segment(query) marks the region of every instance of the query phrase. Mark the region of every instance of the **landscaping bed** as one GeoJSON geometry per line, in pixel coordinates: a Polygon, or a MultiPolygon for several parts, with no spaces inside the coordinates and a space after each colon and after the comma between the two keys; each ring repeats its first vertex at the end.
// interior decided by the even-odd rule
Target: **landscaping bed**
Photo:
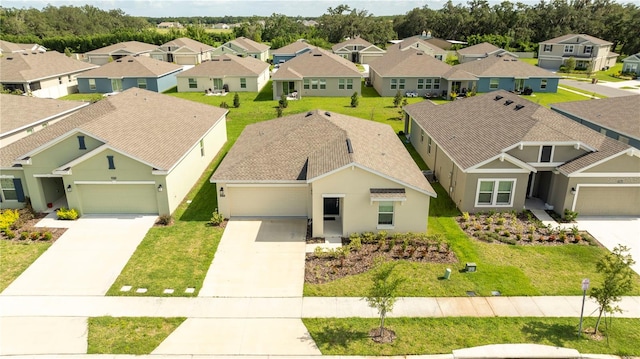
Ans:
{"type": "MultiPolygon", "coordinates": [[[[42,218],[46,217],[47,213],[34,213],[26,208],[16,210],[18,214],[18,219],[10,225],[8,229],[0,233],[0,239],[14,242],[37,241],[46,241],[53,242],[59,238],[66,230],[66,228],[58,228],[36,227],[35,226],[42,218]]],[[[13,210],[5,210],[8,211],[15,211],[13,210]]]]}

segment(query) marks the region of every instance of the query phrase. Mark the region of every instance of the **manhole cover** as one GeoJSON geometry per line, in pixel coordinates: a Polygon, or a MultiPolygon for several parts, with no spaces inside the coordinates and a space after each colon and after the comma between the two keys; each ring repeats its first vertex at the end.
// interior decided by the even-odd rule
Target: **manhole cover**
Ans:
{"type": "Polygon", "coordinates": [[[498,291],[493,291],[491,292],[492,296],[501,296],[501,293],[498,291]]]}
{"type": "Polygon", "coordinates": [[[473,291],[466,291],[466,293],[468,296],[475,297],[476,295],[477,294],[473,291]]]}

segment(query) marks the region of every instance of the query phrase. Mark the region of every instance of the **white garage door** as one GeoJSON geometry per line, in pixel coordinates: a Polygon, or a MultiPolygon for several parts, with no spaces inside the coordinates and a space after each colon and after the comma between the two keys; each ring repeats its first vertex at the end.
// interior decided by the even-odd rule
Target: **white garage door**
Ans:
{"type": "Polygon", "coordinates": [[[126,213],[137,214],[158,214],[157,197],[157,192],[154,184],[82,184],[77,186],[80,198],[83,213],[107,213],[122,214],[126,213]]]}
{"type": "Polygon", "coordinates": [[[582,215],[640,215],[640,187],[633,187],[622,186],[618,187],[580,187],[577,196],[575,211],[582,215]]]}
{"type": "Polygon", "coordinates": [[[230,210],[231,216],[257,216],[255,217],[274,216],[290,217],[293,216],[307,216],[308,192],[308,187],[262,187],[258,188],[252,187],[228,187],[228,199],[230,202],[230,210]]]}

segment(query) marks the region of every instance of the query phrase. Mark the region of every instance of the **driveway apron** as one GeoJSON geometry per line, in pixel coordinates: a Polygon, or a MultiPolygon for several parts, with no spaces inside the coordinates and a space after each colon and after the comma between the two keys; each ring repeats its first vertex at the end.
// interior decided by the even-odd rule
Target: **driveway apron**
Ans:
{"type": "Polygon", "coordinates": [[[105,295],[155,220],[157,216],[117,215],[85,215],[76,221],[63,223],[69,229],[24,272],[2,292],[2,295],[105,295]]]}
{"type": "Polygon", "coordinates": [[[632,258],[637,262],[632,267],[636,273],[640,274],[640,218],[636,217],[616,217],[594,216],[579,216],[577,220],[579,229],[588,231],[592,235],[604,246],[609,250],[613,250],[617,245],[621,244],[629,248],[632,258]]]}

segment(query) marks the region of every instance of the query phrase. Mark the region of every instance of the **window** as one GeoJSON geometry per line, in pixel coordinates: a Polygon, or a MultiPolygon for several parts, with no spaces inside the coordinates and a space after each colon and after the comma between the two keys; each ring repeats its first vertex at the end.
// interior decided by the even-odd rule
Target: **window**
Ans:
{"type": "Polygon", "coordinates": [[[432,139],[429,137],[428,136],[427,147],[427,153],[430,154],[431,152],[432,143],[432,139]]]}
{"type": "Polygon", "coordinates": [[[424,130],[421,130],[421,134],[420,141],[423,142],[424,140],[424,130]]]}
{"type": "Polygon", "coordinates": [[[82,150],[86,150],[85,137],[86,136],[77,136],[78,141],[79,145],[79,149],[82,150]]]}
{"type": "Polygon", "coordinates": [[[629,138],[625,137],[626,136],[619,135],[618,137],[618,141],[622,142],[623,143],[628,144],[629,142],[629,138]]]}
{"type": "Polygon", "coordinates": [[[553,147],[551,146],[542,146],[540,154],[540,162],[547,162],[545,163],[551,162],[552,152],[553,147]]]}
{"type": "Polygon", "coordinates": [[[324,79],[320,79],[319,81],[319,85],[320,89],[326,89],[326,80],[324,79]]]}
{"type": "Polygon", "coordinates": [[[440,87],[440,80],[438,77],[437,79],[433,79],[433,89],[439,89],[440,87]]]}
{"type": "Polygon", "coordinates": [[[72,82],[72,77],[73,76],[69,75],[67,77],[68,82],[72,82]]]}
{"type": "Polygon", "coordinates": [[[147,82],[145,78],[141,78],[137,79],[137,84],[138,88],[143,89],[147,89],[147,82]]]}
{"type": "Polygon", "coordinates": [[[573,53],[574,51],[574,45],[565,45],[564,49],[564,53],[573,53]]]}
{"type": "Polygon", "coordinates": [[[545,52],[551,52],[553,49],[553,45],[549,44],[545,44],[543,50],[545,52]]]}
{"type": "Polygon", "coordinates": [[[89,89],[92,90],[96,90],[96,80],[94,79],[90,79],[88,80],[89,84],[89,89]]]}
{"type": "Polygon", "coordinates": [[[192,78],[188,78],[188,85],[190,89],[196,89],[198,87],[197,80],[198,79],[192,78]]]}
{"type": "Polygon", "coordinates": [[[36,81],[29,84],[29,89],[32,91],[36,91],[41,89],[41,85],[40,81],[36,81]]]}
{"type": "Polygon", "coordinates": [[[546,79],[541,79],[540,89],[545,89],[547,88],[547,84],[548,80],[546,79]]]}
{"type": "Polygon", "coordinates": [[[201,157],[204,157],[205,155],[205,153],[204,140],[200,140],[199,143],[200,147],[201,157]]]}
{"type": "Polygon", "coordinates": [[[59,84],[62,84],[63,83],[62,78],[63,77],[58,77],[59,84]]]}
{"type": "Polygon", "coordinates": [[[393,226],[394,208],[392,201],[379,201],[378,222],[378,226],[393,226]]]}
{"type": "Polygon", "coordinates": [[[425,88],[425,83],[424,85],[425,79],[418,79],[417,82],[417,89],[419,89],[420,90],[425,88]]]}
{"type": "Polygon", "coordinates": [[[346,87],[345,83],[345,79],[339,79],[338,88],[341,89],[345,89],[346,87]]]}
{"type": "Polygon", "coordinates": [[[247,85],[246,78],[240,78],[240,88],[245,89],[247,88],[247,85]]]}
{"type": "Polygon", "coordinates": [[[311,89],[318,89],[318,80],[316,79],[312,79],[311,82],[311,89]]]}
{"type": "Polygon", "coordinates": [[[5,200],[18,200],[17,192],[15,186],[14,179],[12,178],[1,178],[0,181],[0,186],[2,193],[2,199],[5,200]]]}
{"type": "Polygon", "coordinates": [[[391,79],[390,82],[390,88],[393,89],[397,89],[397,79],[391,79]]]}
{"type": "Polygon", "coordinates": [[[490,89],[498,89],[499,87],[499,78],[490,78],[490,89]]]}
{"type": "Polygon", "coordinates": [[[310,90],[310,80],[308,79],[304,79],[303,84],[303,88],[308,90],[309,88],[310,90]]]}
{"type": "Polygon", "coordinates": [[[601,134],[606,135],[607,133],[607,129],[605,128],[601,128],[600,131],[601,134]]]}
{"type": "Polygon", "coordinates": [[[34,131],[34,129],[32,128],[28,128],[26,131],[27,134],[32,134],[34,131]]]}
{"type": "Polygon", "coordinates": [[[591,46],[585,46],[583,50],[583,53],[587,54],[591,54],[592,52],[593,47],[591,46]]]}
{"type": "Polygon", "coordinates": [[[108,169],[115,169],[114,158],[114,156],[108,155],[110,156],[106,156],[108,161],[108,169]]]}
{"type": "Polygon", "coordinates": [[[399,89],[405,89],[405,79],[399,79],[398,88],[399,89]]]}
{"type": "Polygon", "coordinates": [[[515,185],[515,180],[509,179],[498,179],[494,180],[479,180],[478,187],[476,206],[511,206],[512,204],[513,193],[515,185]]]}
{"type": "Polygon", "coordinates": [[[441,61],[443,60],[443,56],[441,55],[435,55],[435,57],[436,59],[441,61]]]}
{"type": "Polygon", "coordinates": [[[223,89],[223,80],[220,78],[214,78],[213,81],[214,90],[219,90],[223,89]]]}
{"type": "Polygon", "coordinates": [[[353,79],[347,79],[346,81],[347,89],[353,89],[353,79]]]}

